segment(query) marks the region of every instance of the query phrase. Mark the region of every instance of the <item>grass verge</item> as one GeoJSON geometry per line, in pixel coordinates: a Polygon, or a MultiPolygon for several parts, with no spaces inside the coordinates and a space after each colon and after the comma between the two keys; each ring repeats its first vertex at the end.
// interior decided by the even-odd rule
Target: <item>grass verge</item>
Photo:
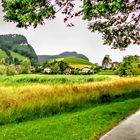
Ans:
{"type": "Polygon", "coordinates": [[[91,139],[93,140],[99,136],[100,135],[107,131],[115,125],[120,121],[126,117],[140,108],[140,98],[136,98],[138,99],[131,99],[121,102],[112,103],[95,107],[90,106],[86,106],[82,109],[77,111],[77,112],[61,114],[62,115],[56,115],[52,117],[44,118],[17,124],[12,124],[1,126],[0,127],[0,140],[14,140],[12,139],[21,140],[87,140],[91,139]]]}

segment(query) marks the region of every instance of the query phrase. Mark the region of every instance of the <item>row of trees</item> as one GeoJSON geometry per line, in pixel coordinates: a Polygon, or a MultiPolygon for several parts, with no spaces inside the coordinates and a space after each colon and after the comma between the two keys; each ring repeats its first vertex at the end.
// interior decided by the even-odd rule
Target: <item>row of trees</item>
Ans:
{"type": "Polygon", "coordinates": [[[69,65],[69,64],[63,61],[59,61],[53,60],[55,61],[49,61],[51,62],[47,61],[45,62],[42,67],[42,71],[47,67],[49,67],[50,68],[52,73],[55,74],[63,74],[63,72],[69,65]]]}
{"type": "Polygon", "coordinates": [[[103,57],[102,65],[102,69],[107,70],[115,70],[115,73],[121,76],[128,75],[136,75],[140,74],[140,57],[136,55],[134,56],[129,55],[129,56],[124,57],[122,62],[121,63],[117,62],[115,62],[115,67],[114,64],[113,66],[114,62],[112,64],[112,60],[109,55],[105,55],[104,59],[103,57]]]}
{"type": "Polygon", "coordinates": [[[1,59],[0,66],[0,75],[9,75],[22,74],[26,74],[31,73],[31,69],[32,69],[31,63],[29,59],[25,59],[19,64],[21,65],[9,64],[5,64],[1,59]]]}
{"type": "Polygon", "coordinates": [[[140,73],[140,65],[139,58],[136,56],[126,56],[128,57],[124,57],[123,61],[120,65],[116,72],[118,75],[123,76],[129,76],[127,75],[132,76],[139,75],[140,73]]]}
{"type": "MultiPolygon", "coordinates": [[[[0,63],[0,74],[2,75],[7,74],[5,75],[23,74],[28,74],[32,72],[41,72],[43,73],[45,68],[50,68],[52,74],[64,74],[65,69],[69,67],[69,64],[63,61],[55,61],[57,60],[51,61],[46,61],[43,65],[36,67],[37,68],[31,66],[31,63],[29,59],[24,59],[19,65],[13,64],[8,64],[2,59],[0,63]]],[[[109,67],[107,66],[110,64],[111,60],[109,55],[106,55],[103,60],[102,65],[102,66],[97,65],[99,64],[92,64],[94,65],[90,68],[93,72],[94,73],[98,73],[103,70],[112,70],[116,72],[114,73],[120,76],[132,76],[139,75],[140,73],[140,57],[138,56],[128,56],[124,57],[122,62],[117,65],[117,67],[109,67]]],[[[70,74],[83,74],[81,70],[82,69],[76,68],[69,68],[71,69],[70,74]]]]}

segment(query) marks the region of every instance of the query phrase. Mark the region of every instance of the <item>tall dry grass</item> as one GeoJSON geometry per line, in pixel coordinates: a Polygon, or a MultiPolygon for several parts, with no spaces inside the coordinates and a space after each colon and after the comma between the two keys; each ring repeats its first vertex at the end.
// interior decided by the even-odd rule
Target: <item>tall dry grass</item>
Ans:
{"type": "Polygon", "coordinates": [[[13,122],[21,122],[27,120],[45,116],[47,116],[67,111],[71,111],[76,108],[86,104],[98,104],[110,102],[115,101],[126,100],[124,99],[135,98],[140,97],[140,79],[138,78],[117,78],[110,81],[106,81],[90,83],[81,84],[61,85],[53,85],[55,86],[49,85],[37,84],[22,86],[6,86],[8,87],[2,86],[0,88],[0,123],[1,125],[13,122]]]}

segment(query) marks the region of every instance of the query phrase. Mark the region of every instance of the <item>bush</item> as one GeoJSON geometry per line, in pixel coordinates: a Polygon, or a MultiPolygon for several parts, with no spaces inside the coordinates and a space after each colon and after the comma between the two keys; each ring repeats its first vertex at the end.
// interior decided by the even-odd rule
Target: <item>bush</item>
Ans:
{"type": "Polygon", "coordinates": [[[126,56],[128,57],[124,57],[123,61],[117,70],[117,74],[120,76],[134,76],[139,74],[140,70],[138,67],[138,63],[136,57],[134,56],[126,56]]]}
{"type": "Polygon", "coordinates": [[[17,74],[17,73],[15,65],[12,64],[6,67],[6,74],[8,75],[12,75],[17,74]]]}
{"type": "Polygon", "coordinates": [[[2,75],[6,74],[6,66],[2,64],[0,66],[0,75],[2,75]]]}
{"type": "Polygon", "coordinates": [[[71,70],[73,71],[71,73],[75,75],[77,75],[81,74],[81,72],[79,68],[75,68],[71,70]]]}
{"type": "Polygon", "coordinates": [[[21,63],[20,68],[21,68],[20,72],[23,74],[27,74],[31,72],[31,63],[29,59],[24,59],[21,63]]]}

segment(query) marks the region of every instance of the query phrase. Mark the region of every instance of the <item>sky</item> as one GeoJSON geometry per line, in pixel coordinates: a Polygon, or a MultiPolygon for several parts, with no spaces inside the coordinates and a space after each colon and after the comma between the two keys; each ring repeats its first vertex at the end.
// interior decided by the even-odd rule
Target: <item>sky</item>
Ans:
{"type": "Polygon", "coordinates": [[[27,39],[29,44],[31,44],[35,51],[38,55],[52,55],[59,54],[66,51],[76,51],[77,53],[81,53],[87,56],[91,62],[101,64],[103,58],[106,54],[110,55],[111,59],[114,61],[121,61],[124,56],[129,55],[140,55],[140,46],[136,45],[136,46],[132,45],[124,51],[116,50],[111,49],[111,46],[103,45],[102,35],[95,33],[91,33],[87,28],[87,23],[79,18],[74,19],[73,24],[74,22],[75,26],[70,28],[65,26],[67,25],[63,23],[63,17],[59,14],[56,19],[51,21],[46,21],[46,24],[42,26],[39,26],[35,29],[31,27],[26,30],[26,29],[17,28],[15,23],[8,23],[3,21],[3,17],[2,8],[0,4],[0,34],[20,34],[24,35],[27,39]]]}

